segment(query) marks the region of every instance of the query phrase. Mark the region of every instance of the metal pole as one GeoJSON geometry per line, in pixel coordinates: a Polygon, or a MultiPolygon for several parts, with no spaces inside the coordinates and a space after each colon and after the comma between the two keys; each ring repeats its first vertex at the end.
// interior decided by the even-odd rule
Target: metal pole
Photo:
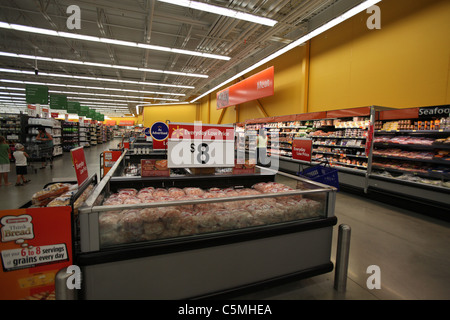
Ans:
{"type": "Polygon", "coordinates": [[[58,300],[77,300],[77,290],[75,289],[69,289],[67,285],[67,279],[72,275],[71,273],[67,273],[67,268],[63,268],[56,274],[55,279],[55,299],[58,300]]]}
{"type": "Polygon", "coordinates": [[[338,240],[337,249],[336,260],[335,279],[334,288],[339,292],[346,292],[349,253],[350,246],[351,230],[350,226],[344,224],[339,226],[338,240]]]}

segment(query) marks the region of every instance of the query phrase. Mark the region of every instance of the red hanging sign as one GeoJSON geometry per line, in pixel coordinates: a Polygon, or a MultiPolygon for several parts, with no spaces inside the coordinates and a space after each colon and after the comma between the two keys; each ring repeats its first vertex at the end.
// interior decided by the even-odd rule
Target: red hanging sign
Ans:
{"type": "Polygon", "coordinates": [[[271,67],[242,81],[228,88],[217,93],[217,110],[228,107],[274,95],[274,67],[271,67]]]}

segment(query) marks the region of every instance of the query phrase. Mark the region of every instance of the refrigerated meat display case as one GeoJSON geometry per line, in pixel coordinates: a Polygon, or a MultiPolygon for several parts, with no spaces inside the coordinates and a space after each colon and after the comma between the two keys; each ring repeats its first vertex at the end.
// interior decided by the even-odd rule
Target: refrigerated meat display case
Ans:
{"type": "Polygon", "coordinates": [[[241,290],[259,285],[290,279],[299,279],[333,271],[333,264],[330,259],[333,227],[337,222],[334,212],[336,192],[335,188],[283,173],[277,173],[261,167],[258,173],[249,175],[188,176],[142,178],[118,177],[113,173],[119,166],[119,160],[99,184],[80,211],[80,250],[77,254],[75,263],[80,267],[83,275],[82,288],[79,293],[79,299],[160,299],[165,300],[207,298],[241,290]]]}

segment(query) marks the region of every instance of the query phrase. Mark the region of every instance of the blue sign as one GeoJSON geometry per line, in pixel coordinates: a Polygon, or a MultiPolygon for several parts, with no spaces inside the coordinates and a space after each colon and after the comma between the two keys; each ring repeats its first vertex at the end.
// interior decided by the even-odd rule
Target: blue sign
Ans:
{"type": "Polygon", "coordinates": [[[162,122],[155,122],[150,128],[150,133],[154,140],[159,141],[163,141],[167,139],[169,135],[169,128],[166,123],[162,122]]]}
{"type": "Polygon", "coordinates": [[[144,131],[145,136],[150,137],[151,137],[150,128],[146,128],[144,131]]]}

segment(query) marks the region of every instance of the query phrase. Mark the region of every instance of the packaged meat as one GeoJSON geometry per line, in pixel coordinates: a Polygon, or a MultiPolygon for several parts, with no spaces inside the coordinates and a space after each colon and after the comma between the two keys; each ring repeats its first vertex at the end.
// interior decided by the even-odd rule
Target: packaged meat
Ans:
{"type": "Polygon", "coordinates": [[[129,210],[122,213],[122,217],[119,221],[119,225],[122,229],[122,231],[127,240],[130,242],[138,241],[144,231],[143,226],[144,228],[144,222],[140,214],[140,210],[129,210]]]}
{"type": "Polygon", "coordinates": [[[202,189],[194,187],[188,187],[183,189],[186,195],[191,196],[201,196],[205,193],[202,189]]]}
{"type": "Polygon", "coordinates": [[[127,188],[125,189],[121,189],[118,191],[119,195],[121,194],[125,194],[129,195],[136,196],[137,192],[137,190],[133,188],[127,188]]]}
{"type": "Polygon", "coordinates": [[[142,203],[141,199],[140,199],[136,197],[128,197],[130,198],[126,198],[123,202],[123,204],[138,204],[142,203]]]}
{"type": "Polygon", "coordinates": [[[173,187],[168,189],[169,196],[170,196],[176,199],[182,198],[182,197],[186,196],[185,192],[182,189],[173,187]]]}

